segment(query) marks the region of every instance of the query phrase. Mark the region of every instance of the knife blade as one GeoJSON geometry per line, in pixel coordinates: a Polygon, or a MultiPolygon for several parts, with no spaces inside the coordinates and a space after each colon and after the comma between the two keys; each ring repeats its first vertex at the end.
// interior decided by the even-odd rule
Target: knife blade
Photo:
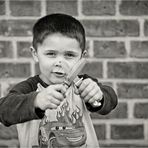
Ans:
{"type": "Polygon", "coordinates": [[[64,84],[65,84],[69,87],[74,80],[76,79],[80,80],[79,79],[77,76],[81,71],[85,65],[86,63],[86,59],[85,58],[81,58],[72,68],[73,69],[69,69],[71,70],[69,71],[67,76],[64,82],[64,84]]]}
{"type": "MultiPolygon", "coordinates": [[[[72,68],[72,70],[71,68],[64,82],[64,85],[67,87],[69,87],[73,81],[76,85],[77,84],[82,82],[82,79],[78,78],[78,76],[77,76],[81,71],[85,65],[86,63],[86,59],[84,58],[80,59],[72,68]]],[[[101,102],[95,101],[92,103],[90,104],[94,107],[98,107],[101,106],[101,102]]]]}

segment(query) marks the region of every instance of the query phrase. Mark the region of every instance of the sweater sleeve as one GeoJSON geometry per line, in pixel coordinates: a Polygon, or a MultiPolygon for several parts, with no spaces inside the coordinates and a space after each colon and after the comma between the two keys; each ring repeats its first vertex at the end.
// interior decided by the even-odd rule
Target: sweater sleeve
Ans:
{"type": "Polygon", "coordinates": [[[98,83],[97,79],[95,79],[87,75],[84,75],[79,77],[83,77],[83,79],[90,78],[97,83],[103,93],[103,99],[101,103],[103,104],[99,107],[93,107],[91,104],[87,103],[86,104],[87,109],[92,112],[98,112],[98,113],[103,115],[107,114],[113,110],[117,105],[118,102],[116,93],[115,92],[112,87],[105,85],[100,84],[102,83],[98,83]]]}
{"type": "Polygon", "coordinates": [[[0,99],[0,122],[2,122],[5,126],[9,126],[13,124],[22,123],[26,121],[32,120],[35,119],[39,119],[43,111],[40,111],[34,107],[34,100],[37,94],[37,92],[32,90],[31,86],[26,82],[25,81],[18,84],[10,91],[8,95],[0,99]]]}

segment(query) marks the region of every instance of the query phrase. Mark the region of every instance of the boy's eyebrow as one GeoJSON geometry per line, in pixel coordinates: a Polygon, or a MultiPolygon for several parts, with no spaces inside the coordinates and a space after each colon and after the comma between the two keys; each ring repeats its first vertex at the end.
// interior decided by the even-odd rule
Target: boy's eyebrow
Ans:
{"type": "Polygon", "coordinates": [[[52,50],[48,49],[43,51],[45,54],[49,53],[53,53],[57,54],[59,52],[56,50],[52,50]]]}
{"type": "Polygon", "coordinates": [[[78,53],[76,51],[68,50],[64,51],[67,53],[67,52],[74,53],[78,53]]]}
{"type": "Polygon", "coordinates": [[[67,52],[79,52],[75,49],[71,49],[73,48],[65,50],[67,52]]]}
{"type": "MultiPolygon", "coordinates": [[[[60,50],[52,49],[46,49],[45,52],[51,51],[58,52],[60,50]]],[[[63,52],[67,52],[76,53],[78,52],[74,50],[66,50],[63,52]]]]}
{"type": "Polygon", "coordinates": [[[45,52],[51,51],[56,52],[58,50],[50,49],[46,49],[45,52]]]}
{"type": "MultiPolygon", "coordinates": [[[[68,54],[66,53],[76,54],[74,55],[78,54],[77,50],[76,52],[75,49],[66,49],[68,50],[64,50],[63,53],[68,54]]],[[[54,49],[50,49],[48,48],[44,50],[45,53],[50,52],[52,52],[56,53],[61,52],[61,51],[54,49]]]]}
{"type": "Polygon", "coordinates": [[[66,53],[64,54],[69,54],[78,55],[78,52],[69,50],[64,52],[66,53]]]}

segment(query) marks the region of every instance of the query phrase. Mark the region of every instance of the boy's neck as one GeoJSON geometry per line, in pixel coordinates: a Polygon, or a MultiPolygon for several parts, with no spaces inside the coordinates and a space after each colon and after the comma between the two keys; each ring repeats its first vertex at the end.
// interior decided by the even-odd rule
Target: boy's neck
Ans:
{"type": "Polygon", "coordinates": [[[39,77],[45,85],[49,86],[50,85],[52,84],[49,82],[48,83],[46,79],[45,81],[45,79],[40,73],[39,77]]]}

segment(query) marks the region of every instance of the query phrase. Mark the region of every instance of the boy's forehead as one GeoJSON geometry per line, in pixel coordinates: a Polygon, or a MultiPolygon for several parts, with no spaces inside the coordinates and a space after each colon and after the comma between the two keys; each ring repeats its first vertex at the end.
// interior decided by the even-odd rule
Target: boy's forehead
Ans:
{"type": "Polygon", "coordinates": [[[46,46],[46,45],[49,46],[47,45],[53,46],[51,45],[58,46],[66,46],[64,45],[69,46],[81,47],[80,46],[80,45],[78,41],[74,38],[69,37],[61,34],[50,34],[52,35],[48,35],[44,40],[42,43],[42,44],[46,46]]]}
{"type": "Polygon", "coordinates": [[[56,32],[58,33],[52,33],[47,35],[44,40],[46,40],[48,38],[62,38],[73,39],[77,40],[74,38],[70,37],[67,35],[60,33],[56,32]]]}
{"type": "Polygon", "coordinates": [[[65,52],[70,52],[79,53],[83,51],[79,48],[64,48],[62,47],[58,48],[54,46],[49,46],[51,47],[45,46],[47,47],[43,47],[42,50],[46,51],[44,52],[49,52],[47,51],[51,52],[51,51],[63,53],[62,52],[64,53],[65,52]]]}

